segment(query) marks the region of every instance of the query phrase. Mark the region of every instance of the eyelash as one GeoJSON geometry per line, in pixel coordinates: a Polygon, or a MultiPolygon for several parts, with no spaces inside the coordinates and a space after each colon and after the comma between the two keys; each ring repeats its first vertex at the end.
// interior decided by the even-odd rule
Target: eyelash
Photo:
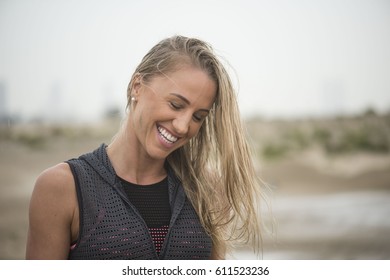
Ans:
{"type": "Polygon", "coordinates": [[[196,122],[201,122],[202,120],[203,119],[194,115],[193,118],[196,122]]]}
{"type": "MultiPolygon", "coordinates": [[[[171,108],[175,109],[173,110],[178,110],[182,109],[182,106],[179,105],[173,102],[169,102],[171,108]]],[[[200,122],[202,121],[202,117],[198,117],[194,115],[193,118],[195,122],[200,122]]]]}
{"type": "Polygon", "coordinates": [[[176,110],[178,110],[182,108],[183,107],[177,104],[178,103],[171,102],[169,103],[172,108],[176,110]]]}

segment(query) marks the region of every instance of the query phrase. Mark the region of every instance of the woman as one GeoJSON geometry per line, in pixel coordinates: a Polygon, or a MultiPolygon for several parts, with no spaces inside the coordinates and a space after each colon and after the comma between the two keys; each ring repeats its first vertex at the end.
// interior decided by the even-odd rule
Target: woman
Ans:
{"type": "Polygon", "coordinates": [[[127,92],[129,112],[123,126],[110,145],[103,145],[94,151],[46,170],[37,179],[30,203],[30,220],[26,256],[30,259],[223,259],[231,243],[239,241],[252,243],[258,251],[260,240],[260,229],[256,206],[259,195],[257,182],[240,118],[235,95],[229,76],[209,45],[201,40],[179,36],[175,36],[160,42],[147,53],[131,78],[127,92]]]}

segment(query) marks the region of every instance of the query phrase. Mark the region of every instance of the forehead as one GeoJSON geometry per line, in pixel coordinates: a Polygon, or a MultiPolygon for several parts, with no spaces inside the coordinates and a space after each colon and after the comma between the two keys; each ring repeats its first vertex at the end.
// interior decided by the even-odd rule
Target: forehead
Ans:
{"type": "Polygon", "coordinates": [[[194,102],[199,99],[203,99],[204,102],[210,101],[212,103],[215,99],[217,87],[216,84],[206,72],[196,67],[186,66],[172,72],[162,74],[155,77],[151,80],[151,86],[159,92],[164,93],[174,93],[182,95],[192,102],[194,102]]]}

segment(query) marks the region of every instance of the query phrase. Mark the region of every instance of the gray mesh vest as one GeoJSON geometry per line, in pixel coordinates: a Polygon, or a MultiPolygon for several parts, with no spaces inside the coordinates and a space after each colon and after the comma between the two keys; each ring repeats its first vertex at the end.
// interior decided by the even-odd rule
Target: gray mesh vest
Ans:
{"type": "Polygon", "coordinates": [[[79,236],[76,244],[69,254],[69,259],[208,259],[211,253],[212,241],[202,226],[196,213],[190,202],[186,197],[181,183],[167,166],[169,195],[172,214],[169,229],[159,256],[157,254],[146,224],[135,207],[130,203],[114,170],[108,158],[104,143],[99,148],[78,158],[67,161],[71,168],[76,184],[80,215],[80,223],[79,236]]]}

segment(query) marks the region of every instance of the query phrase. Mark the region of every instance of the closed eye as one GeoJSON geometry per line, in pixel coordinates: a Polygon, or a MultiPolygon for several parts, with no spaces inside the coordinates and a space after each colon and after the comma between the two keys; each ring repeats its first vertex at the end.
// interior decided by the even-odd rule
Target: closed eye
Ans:
{"type": "Polygon", "coordinates": [[[182,106],[179,104],[175,102],[169,102],[170,107],[171,107],[176,110],[182,109],[182,106]]]}
{"type": "Polygon", "coordinates": [[[203,121],[207,116],[206,114],[204,115],[200,114],[202,115],[198,114],[194,114],[193,117],[194,121],[199,122],[203,121]]]}
{"type": "Polygon", "coordinates": [[[194,115],[193,116],[194,121],[198,122],[202,121],[202,117],[201,117],[194,115]]]}

